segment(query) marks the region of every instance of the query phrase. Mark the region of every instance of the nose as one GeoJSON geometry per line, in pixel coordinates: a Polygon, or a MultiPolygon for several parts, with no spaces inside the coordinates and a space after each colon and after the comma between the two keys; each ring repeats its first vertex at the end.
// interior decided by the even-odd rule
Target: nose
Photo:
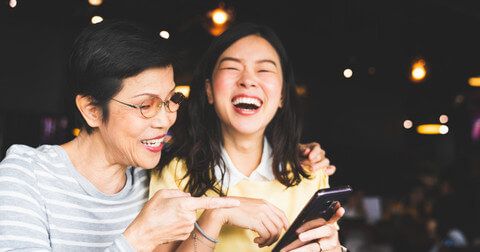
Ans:
{"type": "Polygon", "coordinates": [[[259,84],[258,83],[254,75],[248,71],[247,70],[243,72],[241,77],[239,80],[239,85],[246,88],[255,87],[259,84]]]}

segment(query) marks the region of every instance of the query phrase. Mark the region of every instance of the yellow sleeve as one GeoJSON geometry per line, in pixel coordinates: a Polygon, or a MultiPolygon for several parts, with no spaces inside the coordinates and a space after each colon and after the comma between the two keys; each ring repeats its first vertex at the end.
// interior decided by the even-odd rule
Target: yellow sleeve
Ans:
{"type": "Polygon", "coordinates": [[[150,181],[149,192],[149,198],[151,198],[158,190],[163,189],[178,189],[183,190],[182,182],[182,178],[184,177],[186,171],[185,166],[183,161],[176,158],[163,168],[161,173],[157,172],[152,172],[150,181]]]}

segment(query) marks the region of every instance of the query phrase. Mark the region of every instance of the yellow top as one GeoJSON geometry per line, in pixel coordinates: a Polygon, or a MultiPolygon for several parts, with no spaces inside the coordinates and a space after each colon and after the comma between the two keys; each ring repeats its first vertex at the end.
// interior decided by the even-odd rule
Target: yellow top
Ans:
{"type": "MultiPolygon", "coordinates": [[[[276,180],[270,181],[250,181],[245,179],[236,184],[228,189],[228,196],[234,196],[256,198],[262,198],[275,205],[285,213],[290,223],[292,223],[308,201],[317,190],[329,187],[328,177],[323,169],[319,171],[311,174],[311,179],[305,179],[297,186],[287,188],[276,180]]],[[[228,225],[224,225],[221,230],[219,237],[219,241],[216,245],[215,251],[271,251],[275,244],[268,247],[260,248],[253,241],[258,235],[253,231],[228,225]]],[[[163,170],[160,175],[153,173],[150,184],[150,198],[158,189],[177,189],[184,190],[187,180],[182,180],[186,172],[186,167],[183,160],[173,159],[163,170]]],[[[205,196],[219,196],[212,191],[208,191],[205,196]]]]}

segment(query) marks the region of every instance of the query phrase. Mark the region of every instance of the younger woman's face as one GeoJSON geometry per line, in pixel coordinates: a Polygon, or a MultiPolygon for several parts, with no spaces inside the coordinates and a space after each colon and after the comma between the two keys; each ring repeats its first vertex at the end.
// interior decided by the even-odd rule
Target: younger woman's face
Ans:
{"type": "Polygon", "coordinates": [[[223,132],[229,134],[242,134],[246,135],[255,134],[263,135],[265,129],[276,113],[278,108],[282,106],[282,92],[283,76],[282,69],[279,57],[276,51],[268,41],[261,37],[256,35],[250,35],[237,41],[224,51],[219,57],[212,74],[212,79],[206,81],[207,95],[209,99],[209,103],[213,104],[221,122],[223,132]]]}
{"type": "MultiPolygon", "coordinates": [[[[109,117],[108,121],[99,127],[104,142],[107,149],[107,154],[112,162],[128,166],[135,166],[145,168],[153,168],[160,160],[163,141],[168,130],[176,120],[176,113],[168,112],[164,106],[159,111],[156,115],[151,118],[146,118],[141,114],[139,110],[111,100],[109,104],[109,117]]],[[[168,99],[175,87],[172,67],[165,67],[161,68],[154,68],[148,69],[135,76],[130,77],[123,80],[123,88],[113,99],[136,106],[140,106],[146,99],[153,97],[158,97],[163,100],[168,99]]]]}

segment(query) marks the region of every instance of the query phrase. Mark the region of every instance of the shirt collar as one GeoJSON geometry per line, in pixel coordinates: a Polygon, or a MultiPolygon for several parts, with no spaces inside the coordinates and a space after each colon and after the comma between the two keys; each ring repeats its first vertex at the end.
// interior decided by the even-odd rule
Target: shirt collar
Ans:
{"type": "MultiPolygon", "coordinates": [[[[244,179],[252,181],[273,181],[275,178],[272,168],[272,149],[267,140],[264,136],[263,145],[263,149],[261,161],[255,170],[251,173],[250,178],[241,173],[235,166],[223,146],[221,146],[221,152],[222,158],[225,163],[225,177],[222,185],[221,183],[222,190],[226,190],[230,187],[235,185],[244,179]]],[[[222,174],[220,166],[216,164],[215,169],[215,176],[217,181],[221,181],[222,174]]]]}

